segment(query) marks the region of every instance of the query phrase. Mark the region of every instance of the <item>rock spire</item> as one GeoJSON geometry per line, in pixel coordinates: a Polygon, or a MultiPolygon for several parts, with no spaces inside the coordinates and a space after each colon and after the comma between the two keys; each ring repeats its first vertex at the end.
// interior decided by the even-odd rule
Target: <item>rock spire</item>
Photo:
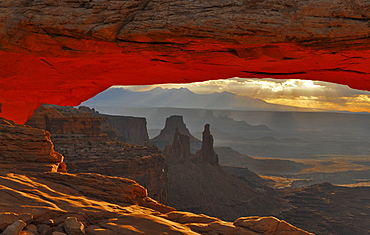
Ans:
{"type": "Polygon", "coordinates": [[[192,135],[188,129],[185,124],[182,116],[174,115],[167,118],[166,121],[164,129],[162,129],[159,135],[152,139],[151,140],[152,143],[156,145],[161,149],[164,149],[165,146],[169,145],[173,142],[176,131],[180,134],[184,135],[189,137],[190,148],[193,150],[194,149],[201,144],[201,141],[196,138],[192,135]]]}
{"type": "Polygon", "coordinates": [[[202,148],[196,153],[196,157],[197,161],[203,161],[207,162],[211,164],[218,164],[218,156],[215,152],[213,147],[213,143],[214,141],[213,137],[210,133],[210,125],[208,124],[206,124],[204,129],[202,143],[202,148]]]}

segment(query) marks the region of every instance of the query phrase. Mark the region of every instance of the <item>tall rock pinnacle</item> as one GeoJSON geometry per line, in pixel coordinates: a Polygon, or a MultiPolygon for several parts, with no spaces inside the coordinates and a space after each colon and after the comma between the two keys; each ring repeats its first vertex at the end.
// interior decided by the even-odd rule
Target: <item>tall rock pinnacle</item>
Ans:
{"type": "Polygon", "coordinates": [[[218,164],[218,156],[215,152],[213,147],[213,143],[214,141],[213,137],[210,133],[210,125],[206,123],[205,128],[203,134],[202,146],[201,150],[200,150],[196,153],[196,157],[197,161],[205,161],[211,164],[218,164]]]}
{"type": "Polygon", "coordinates": [[[190,137],[186,135],[182,134],[176,129],[173,140],[172,144],[165,147],[163,153],[166,157],[166,161],[170,164],[177,164],[182,163],[185,161],[194,160],[195,156],[190,152],[190,137]]]}
{"type": "Polygon", "coordinates": [[[184,134],[181,134],[177,127],[173,135],[173,139],[172,143],[164,148],[164,154],[166,157],[166,161],[170,164],[178,164],[182,163],[187,162],[199,163],[206,162],[213,165],[218,165],[218,156],[215,152],[213,146],[213,137],[210,133],[210,125],[206,123],[203,135],[203,140],[201,150],[197,151],[195,155],[191,153],[190,148],[190,137],[184,134]]]}

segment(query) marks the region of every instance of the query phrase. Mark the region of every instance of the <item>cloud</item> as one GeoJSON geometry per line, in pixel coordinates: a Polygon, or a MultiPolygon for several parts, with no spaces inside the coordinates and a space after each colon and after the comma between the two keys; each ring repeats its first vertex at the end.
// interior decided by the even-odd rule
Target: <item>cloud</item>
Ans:
{"type": "Polygon", "coordinates": [[[187,88],[195,93],[204,94],[210,94],[216,92],[230,92],[242,96],[247,96],[264,100],[271,103],[323,110],[351,111],[358,112],[370,112],[370,92],[352,89],[348,86],[318,81],[291,79],[258,79],[240,78],[236,77],[231,79],[215,80],[185,84],[165,84],[145,86],[137,86],[125,87],[135,91],[143,91],[152,89],[156,87],[161,87],[165,89],[180,88],[187,88]]]}

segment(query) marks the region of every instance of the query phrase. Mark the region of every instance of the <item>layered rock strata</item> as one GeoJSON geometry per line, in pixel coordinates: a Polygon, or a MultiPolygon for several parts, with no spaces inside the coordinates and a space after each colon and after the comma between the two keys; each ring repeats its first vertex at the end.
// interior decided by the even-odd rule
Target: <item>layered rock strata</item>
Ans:
{"type": "Polygon", "coordinates": [[[50,173],[34,174],[30,176],[15,174],[5,174],[1,169],[0,174],[0,197],[1,201],[0,230],[4,234],[19,234],[15,232],[20,230],[24,234],[65,234],[69,235],[80,234],[96,235],[101,234],[140,234],[140,233],[157,235],[165,233],[170,234],[182,234],[186,235],[207,234],[235,235],[240,234],[268,234],[307,235],[311,234],[274,217],[246,217],[240,218],[233,222],[226,222],[216,218],[194,213],[177,211],[172,208],[158,203],[148,197],[145,189],[133,181],[116,177],[109,177],[96,174],[70,174],[50,173]]]}
{"type": "Polygon", "coordinates": [[[46,131],[21,125],[16,124],[12,121],[0,118],[0,164],[2,168],[12,168],[16,170],[40,172],[50,172],[65,171],[65,165],[63,161],[64,157],[59,153],[54,150],[54,146],[50,138],[50,133],[46,131]]]}
{"type": "MultiPolygon", "coordinates": [[[[23,234],[43,234],[64,235],[89,234],[93,235],[104,234],[185,234],[226,234],[230,235],[243,234],[265,234],[269,232],[288,234],[311,234],[273,217],[248,217],[240,218],[234,222],[226,222],[217,218],[185,212],[180,212],[172,208],[159,203],[149,197],[146,189],[132,180],[91,173],[74,174],[55,172],[32,172],[32,170],[15,172],[13,168],[0,167],[0,233],[4,235],[23,234]]],[[[49,135],[45,131],[15,124],[13,122],[1,119],[1,153],[5,153],[5,157],[14,157],[14,165],[26,163],[31,163],[36,159],[49,159],[57,154],[53,151],[49,135]],[[45,136],[43,141],[32,138],[24,139],[25,135],[36,136],[45,136]],[[15,156],[10,156],[11,152],[15,156]]]]}
{"type": "Polygon", "coordinates": [[[123,136],[123,138],[118,138],[117,140],[125,142],[130,144],[143,145],[150,145],[147,129],[147,124],[145,118],[136,117],[120,116],[102,114],[99,116],[105,117],[108,124],[113,127],[118,135],[123,136]]]}
{"type": "Polygon", "coordinates": [[[147,125],[146,118],[138,117],[113,115],[101,114],[94,109],[84,106],[79,106],[78,110],[83,111],[90,112],[94,116],[99,118],[100,122],[100,127],[103,132],[108,135],[108,138],[113,141],[119,141],[131,144],[138,145],[150,145],[148,133],[147,129],[147,125]]]}
{"type": "MultiPolygon", "coordinates": [[[[35,111],[34,115],[28,120],[27,124],[40,128],[44,128],[50,131],[56,150],[65,156],[65,161],[68,166],[68,172],[73,173],[85,172],[88,173],[96,173],[113,176],[120,176],[132,179],[138,182],[142,185],[147,188],[151,197],[161,202],[166,202],[167,198],[167,192],[166,163],[164,157],[155,146],[142,146],[129,144],[118,141],[111,141],[110,138],[121,139],[125,139],[125,137],[107,122],[107,117],[96,113],[95,111],[85,107],[78,109],[70,107],[61,107],[48,105],[44,105],[35,111]]],[[[126,133],[134,133],[137,126],[146,123],[139,118],[135,125],[126,130],[126,133]]],[[[119,121],[126,121],[127,117],[112,117],[116,121],[116,125],[120,125],[119,121]]],[[[132,121],[127,124],[121,124],[121,128],[127,126],[131,123],[135,122],[134,118],[128,118],[132,121]]],[[[145,132],[146,126],[140,128],[145,132]]],[[[140,136],[136,136],[139,142],[140,136]]]]}

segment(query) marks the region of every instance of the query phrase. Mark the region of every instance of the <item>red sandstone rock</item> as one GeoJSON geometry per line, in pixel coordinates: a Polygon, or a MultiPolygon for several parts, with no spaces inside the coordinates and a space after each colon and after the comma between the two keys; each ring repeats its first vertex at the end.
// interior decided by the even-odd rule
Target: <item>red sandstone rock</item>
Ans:
{"type": "Polygon", "coordinates": [[[68,235],[85,235],[85,228],[83,224],[76,219],[78,218],[72,217],[68,217],[64,222],[64,229],[68,235]]]}
{"type": "MultiPolygon", "coordinates": [[[[12,173],[6,168],[0,168],[0,211],[15,212],[1,215],[15,215],[11,222],[15,219],[23,218],[29,220],[30,216],[20,214],[25,213],[32,214],[29,226],[20,234],[32,234],[35,229],[33,225],[38,225],[38,233],[43,234],[62,234],[61,226],[66,228],[65,224],[69,217],[76,217],[73,222],[80,221],[86,226],[89,234],[122,234],[135,233],[162,234],[166,232],[170,234],[221,234],[235,235],[247,230],[237,225],[204,215],[198,215],[186,212],[177,212],[172,208],[159,203],[148,197],[147,190],[132,180],[116,177],[112,177],[95,174],[73,174],[53,172],[45,173],[37,173],[27,172],[28,175],[12,173]]],[[[22,128],[33,130],[33,128],[21,126],[7,121],[2,121],[21,132],[22,128]]],[[[19,229],[27,224],[18,221],[23,226],[7,225],[6,230],[12,230],[14,226],[19,229]]],[[[38,156],[38,151],[29,152],[29,160],[34,158],[38,156]]],[[[1,145],[3,150],[13,145],[9,144],[1,145]]],[[[77,227],[82,228],[80,222],[77,227]]],[[[27,150],[27,145],[22,146],[27,150]]],[[[284,224],[284,232],[287,224],[284,224]]]]}
{"type": "Polygon", "coordinates": [[[54,146],[50,139],[50,133],[46,131],[27,126],[19,125],[5,119],[0,118],[0,164],[5,164],[6,166],[10,166],[16,169],[24,171],[46,171],[57,172],[59,164],[63,163],[63,156],[57,152],[54,151],[54,146]]]}
{"type": "Polygon", "coordinates": [[[20,234],[22,230],[26,225],[26,223],[25,222],[21,220],[18,220],[16,221],[12,224],[7,227],[1,234],[4,235],[13,235],[20,234]]]}
{"type": "Polygon", "coordinates": [[[170,1],[149,1],[143,0],[87,2],[83,0],[61,2],[40,0],[25,3],[20,0],[5,0],[0,3],[1,10],[0,15],[0,65],[2,69],[0,73],[0,100],[2,104],[2,117],[24,123],[34,110],[43,103],[49,103],[61,105],[76,105],[113,85],[122,85],[190,82],[231,77],[260,77],[312,79],[346,84],[357,89],[370,89],[369,76],[370,45],[368,36],[370,32],[369,20],[370,5],[365,1],[346,1],[342,0],[316,1],[277,1],[273,0],[251,1],[196,1],[190,2],[182,0],[170,1]]]}
{"type": "Polygon", "coordinates": [[[53,137],[71,137],[71,135],[75,135],[81,137],[82,140],[84,136],[92,140],[96,139],[100,141],[104,140],[108,142],[108,137],[101,129],[101,124],[103,121],[99,116],[93,116],[91,112],[75,109],[71,107],[64,107],[48,105],[43,105],[35,111],[31,118],[27,121],[26,125],[29,125],[33,127],[43,129],[51,133],[52,133],[53,137]]]}
{"type": "MultiPolygon", "coordinates": [[[[111,141],[107,138],[122,138],[130,142],[148,144],[148,137],[145,118],[126,117],[103,115],[96,113],[94,110],[84,107],[77,109],[70,107],[44,105],[35,111],[34,115],[27,121],[27,124],[39,128],[44,128],[51,132],[53,141],[55,145],[55,149],[65,156],[65,161],[68,166],[68,172],[73,173],[96,173],[114,176],[119,176],[132,179],[138,182],[149,190],[149,195],[153,198],[163,203],[167,202],[167,186],[166,169],[167,165],[164,157],[155,146],[143,146],[133,145],[116,141],[111,141]]],[[[66,172],[66,164],[60,164],[59,172],[66,172]]]]}
{"type": "Polygon", "coordinates": [[[313,234],[300,229],[295,227],[284,221],[278,219],[274,217],[244,217],[237,219],[234,223],[234,225],[245,228],[252,231],[257,233],[258,234],[275,235],[273,234],[280,235],[309,235],[309,234],[313,235],[313,234]]]}
{"type": "Polygon", "coordinates": [[[13,213],[1,213],[0,216],[0,231],[4,231],[7,227],[13,223],[18,220],[17,214],[13,213]]]}

